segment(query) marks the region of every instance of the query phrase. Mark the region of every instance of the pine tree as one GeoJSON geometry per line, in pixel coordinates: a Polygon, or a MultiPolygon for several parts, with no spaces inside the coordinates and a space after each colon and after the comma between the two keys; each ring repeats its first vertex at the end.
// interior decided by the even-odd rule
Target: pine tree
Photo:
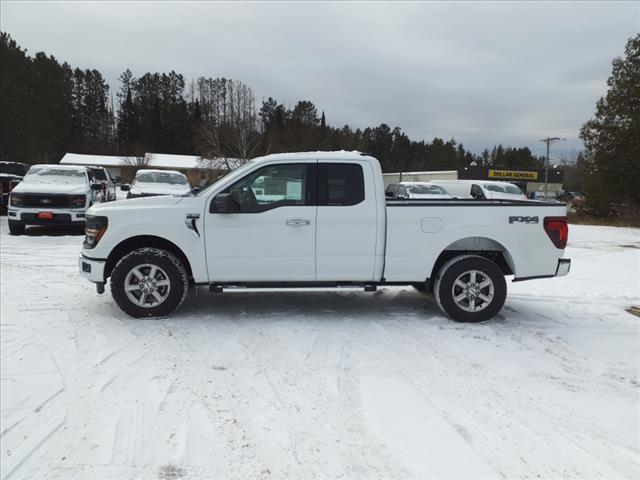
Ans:
{"type": "Polygon", "coordinates": [[[589,190],[586,198],[599,213],[607,213],[609,206],[609,200],[629,201],[640,205],[640,33],[626,42],[625,57],[613,59],[612,73],[607,82],[609,88],[606,95],[597,102],[595,117],[584,124],[580,133],[586,149],[586,155],[590,162],[589,190]]]}

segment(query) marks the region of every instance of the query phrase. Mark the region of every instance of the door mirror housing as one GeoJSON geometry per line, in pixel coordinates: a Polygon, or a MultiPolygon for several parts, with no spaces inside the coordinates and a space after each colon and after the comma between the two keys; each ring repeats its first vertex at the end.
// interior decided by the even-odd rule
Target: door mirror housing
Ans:
{"type": "Polygon", "coordinates": [[[222,213],[226,214],[231,213],[240,213],[240,206],[234,199],[232,194],[228,193],[222,193],[217,195],[214,199],[212,203],[212,207],[210,211],[213,213],[222,213]]]}
{"type": "Polygon", "coordinates": [[[91,185],[91,189],[94,191],[102,191],[103,188],[101,183],[92,183],[91,185]]]}
{"type": "Polygon", "coordinates": [[[128,184],[121,184],[120,186],[120,190],[123,191],[129,191],[130,189],[130,185],[128,184]]]}

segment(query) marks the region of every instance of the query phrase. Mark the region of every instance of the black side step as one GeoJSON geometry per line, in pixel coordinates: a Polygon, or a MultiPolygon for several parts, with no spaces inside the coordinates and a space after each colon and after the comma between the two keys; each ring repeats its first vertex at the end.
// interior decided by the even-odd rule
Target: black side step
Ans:
{"type": "Polygon", "coordinates": [[[373,292],[377,291],[377,284],[352,282],[248,282],[246,283],[217,283],[209,284],[209,290],[214,293],[223,293],[224,289],[276,289],[299,288],[363,288],[365,292],[373,292]]]}

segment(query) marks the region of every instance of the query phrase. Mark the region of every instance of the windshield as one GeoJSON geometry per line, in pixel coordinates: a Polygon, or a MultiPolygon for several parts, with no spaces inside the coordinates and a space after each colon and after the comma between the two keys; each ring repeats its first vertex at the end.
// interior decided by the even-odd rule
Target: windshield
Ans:
{"type": "Polygon", "coordinates": [[[228,177],[231,174],[240,173],[249,169],[254,165],[251,161],[246,163],[233,170],[231,170],[221,177],[216,180],[216,181],[199,192],[195,195],[197,196],[207,195],[207,191],[208,192],[224,179],[228,177]]]}
{"type": "Polygon", "coordinates": [[[87,179],[85,170],[77,169],[65,169],[53,167],[41,166],[39,167],[32,167],[24,178],[24,182],[45,183],[64,183],[77,184],[86,183],[87,179]]]}
{"type": "Polygon", "coordinates": [[[103,181],[107,181],[107,177],[104,170],[102,169],[94,169],[92,168],[91,170],[94,174],[97,180],[103,181]]]}
{"type": "Polygon", "coordinates": [[[166,172],[139,172],[136,176],[134,182],[147,183],[159,183],[175,185],[187,185],[188,183],[186,177],[182,174],[166,172]]]}
{"type": "Polygon", "coordinates": [[[407,190],[411,193],[416,194],[430,194],[443,195],[447,195],[447,193],[442,187],[435,185],[411,185],[407,186],[407,190]]]}
{"type": "Polygon", "coordinates": [[[515,185],[505,183],[504,185],[488,184],[483,185],[487,190],[500,193],[506,193],[510,194],[523,195],[522,191],[515,185]]]}
{"type": "Polygon", "coordinates": [[[24,176],[27,169],[23,165],[15,163],[0,163],[0,173],[3,174],[13,175],[20,176],[24,176]]]}

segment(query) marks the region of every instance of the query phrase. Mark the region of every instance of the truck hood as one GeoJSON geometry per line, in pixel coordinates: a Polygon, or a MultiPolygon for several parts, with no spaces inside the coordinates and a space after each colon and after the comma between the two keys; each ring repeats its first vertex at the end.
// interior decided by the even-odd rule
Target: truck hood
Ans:
{"type": "Polygon", "coordinates": [[[131,187],[131,193],[134,195],[184,195],[191,192],[191,187],[188,185],[179,185],[159,183],[150,183],[135,182],[131,187]]]}
{"type": "Polygon", "coordinates": [[[58,183],[36,182],[22,180],[11,192],[18,193],[61,194],[76,195],[80,194],[84,195],[88,193],[90,189],[88,184],[58,183]]]}
{"type": "Polygon", "coordinates": [[[156,208],[164,208],[173,206],[179,203],[185,197],[163,196],[158,196],[154,197],[148,197],[134,198],[123,200],[101,203],[95,205],[90,208],[87,213],[90,215],[101,215],[115,212],[135,209],[156,208]]]}

